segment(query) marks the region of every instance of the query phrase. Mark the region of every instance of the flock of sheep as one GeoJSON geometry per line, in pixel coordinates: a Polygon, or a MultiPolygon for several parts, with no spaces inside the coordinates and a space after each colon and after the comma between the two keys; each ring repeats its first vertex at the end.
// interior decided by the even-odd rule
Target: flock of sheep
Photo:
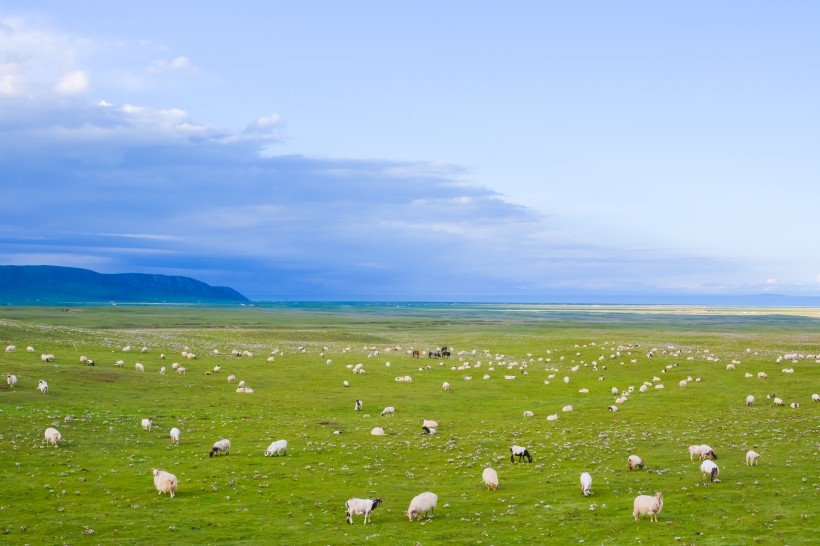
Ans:
{"type": "MultiPolygon", "coordinates": [[[[509,372],[527,375],[529,367],[537,362],[548,366],[547,371],[554,372],[544,381],[547,385],[559,371],[551,357],[529,358],[519,362],[512,361],[503,355],[491,355],[485,350],[482,357],[489,359],[485,365],[486,371],[494,371],[496,367],[503,367],[509,372]]],[[[719,483],[716,452],[708,445],[693,445],[689,447],[690,461],[698,457],[703,478],[719,483]]],[[[638,495],[633,501],[633,516],[636,522],[641,515],[648,515],[651,521],[656,521],[663,507],[663,494],[658,492],[653,495],[638,495]]],[[[419,494],[412,499],[406,513],[411,521],[435,512],[438,496],[430,491],[419,494]]],[[[383,502],[381,498],[372,499],[352,498],[345,503],[347,522],[353,523],[353,515],[363,515],[365,525],[375,509],[383,502]]],[[[159,494],[175,495],[179,482],[176,476],[160,469],[152,469],[154,484],[159,494]]],[[[460,364],[451,366],[452,371],[478,370],[483,366],[481,361],[471,363],[467,361],[478,354],[475,350],[470,353],[464,352],[457,353],[460,364]]],[[[627,402],[636,387],[631,386],[622,390],[612,386],[611,392],[616,401],[607,408],[612,412],[618,411],[618,406],[627,402]]],[[[527,447],[512,445],[509,449],[511,462],[532,462],[533,458],[527,447]]],[[[488,490],[499,489],[499,478],[496,469],[485,467],[481,479],[488,490]]],[[[276,440],[264,452],[265,457],[287,455],[288,441],[276,440]]],[[[602,354],[598,360],[577,364],[569,370],[574,373],[583,365],[597,372],[606,370],[605,358],[602,354]]],[[[230,454],[231,445],[229,439],[221,439],[214,443],[209,455],[230,454]]],[[[580,477],[581,491],[584,496],[591,496],[593,478],[589,472],[583,472],[580,477]]],[[[62,439],[61,433],[52,426],[45,430],[45,442],[56,447],[62,439]]],[[[660,377],[654,376],[651,381],[645,381],[638,389],[639,393],[647,392],[650,387],[657,389],[665,387],[660,377]]],[[[627,460],[628,470],[640,470],[644,468],[643,459],[637,455],[630,455],[627,460]]],[[[436,421],[422,418],[422,431],[427,434],[436,434],[439,426],[436,421]]],[[[784,359],[795,363],[801,358],[819,358],[815,355],[788,354],[778,358],[778,364],[784,359]]],[[[651,349],[646,357],[652,358],[658,354],[682,354],[670,347],[666,350],[651,349]]],[[[745,459],[747,465],[756,465],[761,455],[749,449],[745,459]]],[[[179,445],[181,431],[174,426],[169,433],[172,444],[179,445]]],[[[397,409],[393,406],[386,406],[381,413],[382,418],[392,416],[397,409]]],[[[362,364],[348,366],[354,374],[365,374],[366,370],[362,364]]],[[[613,348],[610,358],[621,357],[621,351],[628,352],[629,347],[613,348]]],[[[48,394],[48,385],[45,380],[39,380],[37,389],[43,394],[48,394]]],[[[7,384],[13,389],[17,384],[17,376],[7,373],[7,384]]],[[[141,423],[143,430],[150,431],[153,425],[152,419],[144,418],[141,423]]],[[[770,393],[767,397],[777,406],[785,404],[780,397],[770,393]]],[[[679,382],[679,387],[685,389],[690,382],[701,380],[688,377],[679,382]]],[[[374,427],[370,433],[375,436],[385,435],[384,427],[374,427]]],[[[253,356],[251,352],[234,350],[231,355],[241,357],[253,356]]],[[[236,392],[253,393],[242,380],[236,392]]],[[[412,383],[412,376],[406,375],[395,378],[397,382],[412,383]]],[[[51,354],[42,354],[41,362],[53,362],[56,358],[51,354]]],[[[178,374],[184,374],[186,369],[175,362],[172,367],[178,374]]],[[[750,408],[755,402],[755,397],[749,394],[744,402],[750,408]]],[[[185,350],[182,355],[189,360],[197,359],[196,355],[185,350]]],[[[79,360],[84,364],[94,366],[94,361],[84,356],[79,360]]],[[[363,409],[363,400],[355,400],[354,411],[363,409]]],[[[571,403],[562,407],[563,413],[575,410],[571,403]]],[[[756,375],[761,382],[769,378],[763,371],[756,375]]],[[[547,416],[548,421],[558,421],[558,412],[547,416]]],[[[450,382],[443,382],[442,389],[449,392],[452,388],[450,382]]],[[[135,363],[135,371],[145,372],[143,364],[135,363]]],[[[669,363],[661,372],[665,373],[678,365],[669,363]]],[[[737,360],[726,366],[727,371],[734,371],[737,360]]],[[[17,348],[10,344],[4,351],[13,353],[17,348]]],[[[523,417],[534,417],[534,412],[526,410],[523,417]]],[[[812,394],[811,399],[816,402],[820,401],[820,395],[812,394]]],[[[784,368],[782,373],[794,373],[794,368],[784,368]]],[[[221,372],[221,365],[212,368],[214,374],[221,372]]],[[[234,384],[236,377],[230,374],[227,381],[234,384]]],[[[589,389],[581,388],[579,394],[589,394],[589,389]]],[[[518,375],[504,375],[505,379],[515,379],[518,375]]],[[[797,401],[790,404],[793,409],[800,408],[797,401]]],[[[114,366],[122,367],[124,363],[120,359],[114,366]]],[[[129,345],[121,350],[126,353],[131,350],[129,345]]],[[[562,380],[568,384],[570,379],[568,374],[562,380]]],[[[272,363],[275,352],[266,360],[272,363]]],[[[159,373],[164,375],[166,370],[163,366],[159,373]]],[[[471,380],[473,376],[464,376],[464,380],[471,380]]],[[[373,348],[372,355],[381,353],[373,348]]],[[[26,351],[35,352],[30,345],[26,351]]],[[[350,382],[344,381],[343,386],[348,387],[350,382]]],[[[418,370],[431,369],[429,365],[418,370]]],[[[147,352],[148,348],[144,347],[141,352],[147,352]]],[[[747,372],[746,377],[755,377],[747,372]]],[[[557,361],[565,360],[563,355],[557,361]]],[[[329,358],[327,364],[333,364],[329,358]]]]}

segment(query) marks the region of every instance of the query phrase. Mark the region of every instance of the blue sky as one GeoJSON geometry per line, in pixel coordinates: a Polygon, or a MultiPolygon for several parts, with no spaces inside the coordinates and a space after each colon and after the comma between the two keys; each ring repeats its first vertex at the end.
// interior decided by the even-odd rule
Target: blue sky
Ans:
{"type": "Polygon", "coordinates": [[[820,212],[820,56],[820,6],[811,2],[692,2],[681,4],[650,2],[413,2],[243,2],[236,4],[189,2],[29,2],[11,0],[0,7],[0,265],[48,264],[84,267],[102,272],[141,272],[191,276],[212,284],[229,285],[254,298],[371,299],[478,299],[507,296],[535,301],[552,295],[761,294],[820,295],[820,212]]]}

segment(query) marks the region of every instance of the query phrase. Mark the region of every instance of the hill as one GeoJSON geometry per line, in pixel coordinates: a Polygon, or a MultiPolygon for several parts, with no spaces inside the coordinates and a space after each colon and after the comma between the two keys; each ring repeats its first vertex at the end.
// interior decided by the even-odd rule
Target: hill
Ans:
{"type": "Polygon", "coordinates": [[[35,305],[112,302],[143,303],[194,303],[205,302],[214,303],[247,302],[247,298],[232,288],[212,286],[190,277],[135,273],[103,274],[86,269],[55,266],[0,266],[0,304],[35,305]]]}

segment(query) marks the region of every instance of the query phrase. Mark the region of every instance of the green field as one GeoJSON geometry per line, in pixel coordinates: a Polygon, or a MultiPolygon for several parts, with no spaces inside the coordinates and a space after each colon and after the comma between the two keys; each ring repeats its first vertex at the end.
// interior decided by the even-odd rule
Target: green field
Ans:
{"type": "Polygon", "coordinates": [[[0,346],[15,345],[17,351],[0,353],[0,372],[18,377],[17,388],[0,387],[0,544],[485,544],[818,544],[820,405],[810,398],[820,390],[820,310],[589,306],[318,304],[282,304],[239,308],[162,307],[6,307],[0,315],[0,346]],[[708,483],[688,456],[688,445],[704,443],[717,451],[720,483],[708,483]],[[634,496],[662,491],[665,503],[657,524],[631,518],[634,496]],[[405,514],[412,497],[427,490],[439,497],[435,516],[410,523],[405,514]],[[359,515],[347,525],[344,504],[349,497],[384,499],[366,526],[359,515]],[[175,498],[156,494],[151,468],[174,473],[181,481],[175,498]],[[450,360],[412,359],[408,349],[429,350],[444,344],[454,353],[450,360]],[[289,440],[287,457],[263,457],[265,447],[278,438],[289,440]],[[498,470],[500,489],[488,492],[480,478],[487,464],[498,470]],[[527,446],[534,463],[510,463],[510,445],[527,446]],[[209,458],[210,446],[222,437],[232,440],[231,455],[209,458]],[[46,447],[42,432],[54,425],[64,437],[58,448],[46,447]],[[636,388],[614,414],[612,388],[636,388]],[[585,470],[593,475],[592,496],[582,496],[578,476],[585,470]],[[630,473],[625,462],[630,454],[640,454],[647,467],[630,473]],[[239,395],[226,378],[232,373],[255,391],[239,395]],[[762,454],[758,467],[746,467],[743,456],[749,448],[762,454]],[[437,435],[422,434],[422,417],[440,422],[437,435]],[[182,429],[180,446],[171,446],[168,433],[173,426],[182,429]],[[151,416],[155,427],[148,433],[139,426],[142,418],[151,416]],[[796,363],[776,360],[787,352],[802,355],[796,363]],[[765,395],[777,394],[787,405],[775,408],[765,395]],[[47,396],[36,390],[39,378],[50,384],[47,396]],[[394,417],[379,416],[385,405],[397,408],[394,417]],[[172,372],[173,361],[188,369],[184,376],[172,372]],[[348,365],[363,364],[366,374],[353,374],[348,365]],[[387,429],[383,438],[369,434],[376,425],[387,429]],[[231,357],[232,349],[254,353],[252,357],[231,357]],[[80,355],[95,360],[94,368],[80,364],[80,355]],[[749,393],[758,399],[750,409],[743,402],[749,393]],[[44,353],[55,354],[55,362],[40,362],[44,353]],[[647,393],[637,392],[643,382],[654,383],[647,393]],[[183,358],[183,350],[197,354],[195,361],[183,358]],[[679,380],[701,378],[680,389],[679,380]],[[363,411],[353,411],[356,399],[363,400],[363,411]],[[410,374],[412,384],[394,381],[410,374]]]}

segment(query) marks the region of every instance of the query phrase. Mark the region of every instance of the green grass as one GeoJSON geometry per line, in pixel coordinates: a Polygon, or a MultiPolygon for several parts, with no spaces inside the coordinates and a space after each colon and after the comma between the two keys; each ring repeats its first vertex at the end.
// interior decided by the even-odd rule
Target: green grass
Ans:
{"type": "Polygon", "coordinates": [[[15,353],[0,353],[0,373],[18,375],[17,389],[0,389],[0,544],[104,543],[359,544],[536,544],[540,543],[649,544],[810,544],[817,538],[819,404],[811,403],[811,393],[820,391],[820,369],[813,358],[800,360],[793,374],[783,374],[774,359],[785,352],[820,353],[818,310],[735,310],[731,309],[442,305],[279,305],[253,308],[141,307],[5,308],[0,321],[0,345],[16,344],[15,353]],[[405,352],[409,347],[428,349],[443,344],[477,354],[460,357],[481,368],[451,372],[460,361],[413,360],[405,352]],[[708,443],[718,452],[721,483],[706,483],[686,451],[691,443],[708,443]],[[638,494],[663,491],[665,504],[658,523],[631,520],[632,499],[638,494]],[[384,499],[368,525],[345,523],[344,502],[352,496],[384,499]],[[404,513],[413,495],[430,490],[440,497],[435,517],[409,523],[404,513]],[[666,389],[633,394],[617,413],[610,413],[611,387],[636,386],[661,376],[666,389]],[[176,498],[156,494],[150,472],[155,466],[175,474],[181,480],[176,498]],[[532,464],[510,463],[509,445],[527,445],[535,460],[532,464]],[[481,350],[504,355],[504,362],[528,363],[526,376],[491,362],[481,350]],[[480,480],[485,464],[499,471],[500,490],[487,492],[480,480]],[[262,453],[271,441],[282,438],[289,440],[288,456],[267,458],[262,453]],[[230,456],[207,457],[212,443],[225,436],[233,442],[230,456]],[[55,424],[64,437],[59,448],[46,448],[42,431],[55,424]],[[771,407],[767,392],[801,404],[798,410],[771,407]],[[592,497],[582,497],[578,479],[583,470],[593,474],[592,497]],[[627,472],[626,457],[634,452],[645,458],[645,471],[627,472]],[[238,395],[225,379],[232,373],[256,392],[238,395]],[[758,467],[745,467],[743,454],[751,447],[762,454],[758,467]],[[438,435],[421,435],[422,417],[439,421],[438,435]],[[167,433],[175,425],[182,430],[180,446],[171,446],[167,433]],[[37,379],[47,379],[51,391],[45,396],[36,391],[37,379]],[[744,379],[746,372],[767,371],[769,380],[744,379]],[[367,374],[354,376],[346,365],[362,362],[367,374]],[[184,376],[172,373],[171,362],[180,362],[189,370],[184,376]],[[704,378],[680,390],[677,382],[688,376],[704,378]],[[230,357],[233,348],[254,352],[253,358],[230,357]],[[151,433],[140,429],[143,416],[155,419],[151,433]],[[378,416],[388,404],[397,407],[392,419],[378,416]],[[264,361],[276,347],[285,353],[270,364],[264,361]],[[387,428],[384,438],[368,434],[375,425],[387,428]],[[188,347],[199,356],[194,362],[179,356],[188,347]],[[40,353],[55,353],[55,363],[40,363],[40,353]],[[754,408],[743,406],[747,393],[758,397],[754,408]],[[412,375],[412,385],[393,381],[398,375],[412,375]],[[95,368],[81,365],[80,355],[95,359],[95,368]],[[731,360],[740,360],[735,372],[724,369],[731,360]],[[356,398],[364,401],[364,411],[353,411],[356,398]],[[610,358],[618,346],[636,346],[610,358]],[[134,371],[134,362],[144,363],[145,374],[134,371]],[[570,414],[559,410],[570,402],[576,407],[570,414]],[[557,411],[560,420],[548,423],[546,416],[557,411]],[[662,353],[672,345],[682,356],[662,353]],[[206,375],[217,363],[221,373],[206,375]],[[706,349],[721,361],[708,361],[706,349]]]}

